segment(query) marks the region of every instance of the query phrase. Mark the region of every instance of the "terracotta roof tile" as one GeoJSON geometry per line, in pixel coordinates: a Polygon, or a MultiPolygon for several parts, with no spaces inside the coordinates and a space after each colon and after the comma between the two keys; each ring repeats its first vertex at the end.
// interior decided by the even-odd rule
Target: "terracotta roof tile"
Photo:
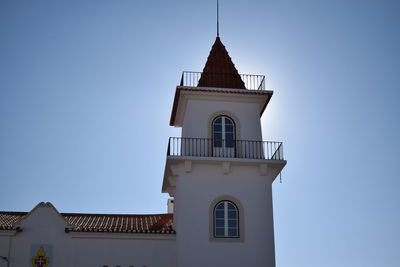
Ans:
{"type": "MultiPolygon", "coordinates": [[[[71,226],[66,229],[66,232],[102,232],[125,233],[157,233],[174,234],[175,232],[172,227],[173,221],[173,214],[155,214],[143,215],[121,214],[94,214],[72,213],[60,213],[71,226]]],[[[15,225],[25,216],[29,213],[25,212],[6,212],[0,211],[0,230],[18,230],[15,225]]]]}
{"type": "Polygon", "coordinates": [[[225,47],[222,43],[219,37],[217,37],[215,42],[212,47],[198,84],[199,87],[212,87],[227,88],[246,89],[245,85],[240,76],[227,51],[225,47]]]}
{"type": "Polygon", "coordinates": [[[0,212],[0,230],[15,230],[18,228],[13,226],[21,219],[21,218],[27,214],[27,212],[0,212]]]}

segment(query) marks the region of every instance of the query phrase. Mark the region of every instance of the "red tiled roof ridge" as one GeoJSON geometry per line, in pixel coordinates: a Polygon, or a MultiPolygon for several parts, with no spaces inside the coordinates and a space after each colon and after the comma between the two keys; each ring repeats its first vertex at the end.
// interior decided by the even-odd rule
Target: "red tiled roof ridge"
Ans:
{"type": "Polygon", "coordinates": [[[120,213],[122,214],[117,213],[113,214],[115,213],[60,213],[61,215],[66,216],[81,216],[79,215],[86,216],[156,216],[169,215],[169,213],[165,213],[149,214],[126,214],[120,213]]]}
{"type": "MultiPolygon", "coordinates": [[[[175,232],[172,227],[173,223],[173,214],[168,213],[154,214],[110,214],[88,213],[60,213],[60,214],[70,226],[66,228],[67,232],[72,231],[87,232],[116,232],[139,233],[165,233],[174,234],[175,232]]],[[[28,212],[15,212],[5,211],[0,213],[0,230],[19,230],[14,226],[18,225],[19,221],[29,214],[28,212]]]]}
{"type": "MultiPolygon", "coordinates": [[[[159,216],[165,215],[169,215],[169,213],[165,213],[145,214],[133,214],[125,213],[127,214],[121,213],[84,213],[74,212],[72,213],[60,213],[61,215],[66,216],[71,216],[75,215],[77,216],[82,215],[86,215],[90,216],[91,215],[106,216],[110,215],[111,216],[156,216],[161,215],[159,216]]],[[[17,215],[25,215],[29,213],[30,212],[12,211],[0,211],[0,214],[17,215]]]]}

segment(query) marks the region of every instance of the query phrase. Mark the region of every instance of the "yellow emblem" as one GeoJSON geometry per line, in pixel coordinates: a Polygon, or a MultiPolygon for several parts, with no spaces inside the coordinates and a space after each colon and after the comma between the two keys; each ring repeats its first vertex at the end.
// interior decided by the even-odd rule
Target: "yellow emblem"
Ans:
{"type": "Polygon", "coordinates": [[[38,251],[35,258],[34,256],[32,259],[32,265],[35,267],[44,267],[48,265],[50,260],[46,255],[45,251],[43,247],[41,247],[38,251]]]}

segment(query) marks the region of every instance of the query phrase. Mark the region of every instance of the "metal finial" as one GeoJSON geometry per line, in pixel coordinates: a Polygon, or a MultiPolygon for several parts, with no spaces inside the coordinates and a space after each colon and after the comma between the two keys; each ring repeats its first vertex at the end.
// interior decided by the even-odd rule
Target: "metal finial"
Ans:
{"type": "Polygon", "coordinates": [[[219,0],[217,0],[217,37],[219,37],[219,0]]]}

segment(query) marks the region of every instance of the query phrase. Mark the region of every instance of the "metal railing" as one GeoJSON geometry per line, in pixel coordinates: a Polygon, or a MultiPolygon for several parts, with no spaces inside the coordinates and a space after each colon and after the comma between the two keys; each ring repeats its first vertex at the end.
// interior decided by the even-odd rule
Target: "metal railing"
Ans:
{"type": "Polygon", "coordinates": [[[204,157],[238,158],[251,159],[283,160],[283,147],[282,142],[264,141],[240,140],[217,139],[205,138],[194,138],[170,137],[167,150],[167,156],[175,156],[204,157]]]}
{"type": "MultiPolygon", "coordinates": [[[[265,76],[263,75],[239,74],[241,79],[244,84],[245,88],[249,90],[265,90],[265,76]]],[[[199,81],[202,75],[202,72],[195,72],[183,71],[181,79],[180,86],[196,87],[199,86],[199,81]]],[[[212,83],[221,83],[230,84],[238,76],[235,74],[229,74],[207,73],[207,79],[212,83]]],[[[209,87],[214,87],[213,85],[209,87]]]]}

